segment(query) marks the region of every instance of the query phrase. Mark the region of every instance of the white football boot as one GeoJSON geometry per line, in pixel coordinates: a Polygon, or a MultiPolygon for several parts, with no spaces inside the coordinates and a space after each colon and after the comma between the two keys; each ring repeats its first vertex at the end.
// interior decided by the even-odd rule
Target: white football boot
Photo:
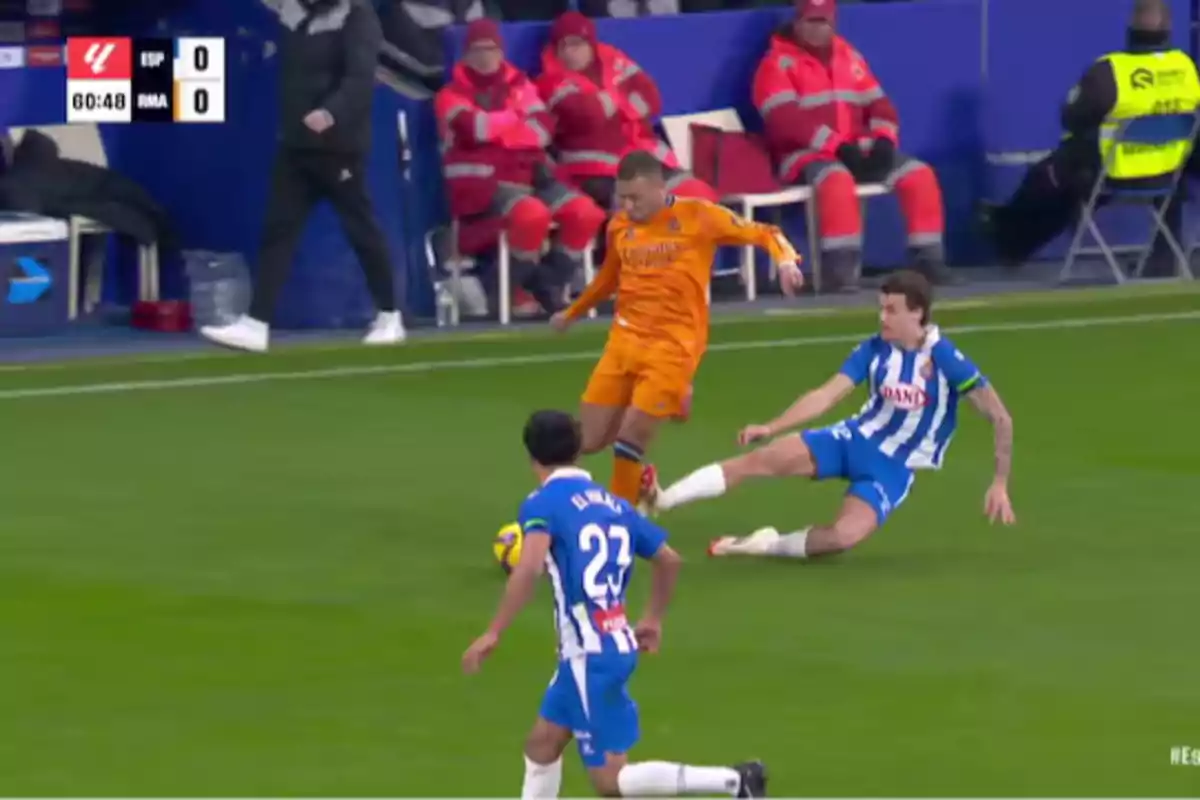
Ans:
{"type": "Polygon", "coordinates": [[[268,324],[248,316],[243,315],[232,324],[221,326],[204,326],[199,329],[200,336],[218,345],[253,353],[267,353],[269,346],[270,328],[268,324]]]}
{"type": "Polygon", "coordinates": [[[406,339],[406,331],[403,324],[401,313],[397,311],[390,312],[379,312],[362,341],[364,345],[373,346],[402,344],[406,339]]]}
{"type": "Polygon", "coordinates": [[[740,555],[751,556],[769,556],[775,544],[781,537],[777,529],[770,527],[765,527],[755,531],[747,536],[741,537],[727,536],[716,539],[711,542],[708,549],[708,555],[712,557],[720,557],[740,555]]]}

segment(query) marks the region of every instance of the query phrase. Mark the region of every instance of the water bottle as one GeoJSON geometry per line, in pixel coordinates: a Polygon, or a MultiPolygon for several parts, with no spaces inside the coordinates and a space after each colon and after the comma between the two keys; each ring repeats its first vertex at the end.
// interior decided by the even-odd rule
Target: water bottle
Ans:
{"type": "Polygon", "coordinates": [[[452,290],[447,281],[439,281],[435,287],[436,319],[438,327],[453,326],[458,325],[458,306],[452,290]]]}
{"type": "Polygon", "coordinates": [[[221,326],[233,323],[248,310],[252,290],[247,266],[240,253],[220,253],[205,251],[189,251],[184,254],[186,271],[189,281],[189,298],[196,326],[221,326]]]}

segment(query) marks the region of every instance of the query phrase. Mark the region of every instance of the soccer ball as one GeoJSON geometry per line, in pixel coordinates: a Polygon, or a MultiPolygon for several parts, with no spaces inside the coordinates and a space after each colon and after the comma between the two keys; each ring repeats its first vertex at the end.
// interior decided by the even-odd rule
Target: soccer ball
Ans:
{"type": "Polygon", "coordinates": [[[523,538],[521,528],[516,522],[503,526],[496,535],[493,545],[494,555],[500,566],[507,575],[520,560],[523,538]]]}

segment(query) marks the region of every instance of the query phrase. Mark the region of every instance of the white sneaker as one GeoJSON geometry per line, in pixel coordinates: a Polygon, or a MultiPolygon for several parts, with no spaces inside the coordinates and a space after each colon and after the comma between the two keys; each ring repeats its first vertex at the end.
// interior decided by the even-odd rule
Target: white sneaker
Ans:
{"type": "Polygon", "coordinates": [[[245,315],[233,323],[223,326],[204,326],[198,330],[202,337],[214,343],[222,346],[254,353],[264,353],[268,351],[269,343],[269,324],[245,315]]]}
{"type": "Polygon", "coordinates": [[[362,341],[366,345],[390,345],[403,343],[407,337],[401,314],[398,310],[391,312],[379,312],[362,341]]]}
{"type": "Polygon", "coordinates": [[[755,531],[750,535],[743,537],[726,536],[716,539],[711,542],[708,549],[708,555],[714,557],[737,555],[763,556],[769,555],[774,545],[781,537],[777,529],[770,527],[766,527],[755,531]]]}

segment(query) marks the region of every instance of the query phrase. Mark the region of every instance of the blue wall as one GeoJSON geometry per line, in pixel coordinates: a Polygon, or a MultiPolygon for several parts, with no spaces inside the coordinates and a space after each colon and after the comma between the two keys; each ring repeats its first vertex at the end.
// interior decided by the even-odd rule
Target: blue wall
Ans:
{"type": "MultiPolygon", "coordinates": [[[[924,0],[920,2],[842,6],[840,29],[865,55],[901,111],[903,149],[933,164],[942,180],[948,215],[948,245],[956,264],[984,258],[972,230],[973,209],[980,197],[1005,195],[1020,177],[1021,167],[987,166],[986,152],[993,162],[1020,160],[1012,155],[1051,148],[1058,139],[1058,105],[1085,67],[1101,53],[1121,47],[1129,0],[992,0],[986,7],[978,0],[924,0]]],[[[275,62],[264,50],[276,35],[276,21],[257,3],[205,3],[170,20],[169,35],[222,33],[229,39],[228,123],[223,126],[106,126],[104,134],[114,166],[143,183],[180,222],[187,246],[243,251],[253,260],[264,203],[275,128],[275,62]]],[[[748,98],[750,78],[772,28],[787,15],[783,9],[599,22],[601,36],[630,53],[659,81],[667,114],[733,105],[752,126],[758,122],[748,98]]],[[[430,311],[429,288],[421,253],[423,232],[444,217],[431,110],[427,106],[378,89],[370,185],[393,246],[402,299],[417,313],[430,311]],[[396,115],[406,112],[416,154],[413,189],[401,185],[396,148],[396,115]]],[[[279,324],[294,326],[360,325],[371,309],[359,271],[331,214],[323,210],[311,222],[280,310],[279,324]]],[[[65,91],[62,69],[0,70],[0,125],[61,123],[65,91]]],[[[873,201],[868,220],[867,260],[876,265],[897,265],[903,256],[900,218],[892,198],[873,201]]],[[[515,23],[504,28],[511,58],[522,67],[535,69],[546,26],[515,23]]],[[[128,300],[132,290],[127,257],[114,266],[114,300],[128,300]]],[[[1180,45],[1187,46],[1191,0],[1172,0],[1180,45]]],[[[185,290],[179,265],[167,265],[163,288],[173,295],[185,290]]]]}

